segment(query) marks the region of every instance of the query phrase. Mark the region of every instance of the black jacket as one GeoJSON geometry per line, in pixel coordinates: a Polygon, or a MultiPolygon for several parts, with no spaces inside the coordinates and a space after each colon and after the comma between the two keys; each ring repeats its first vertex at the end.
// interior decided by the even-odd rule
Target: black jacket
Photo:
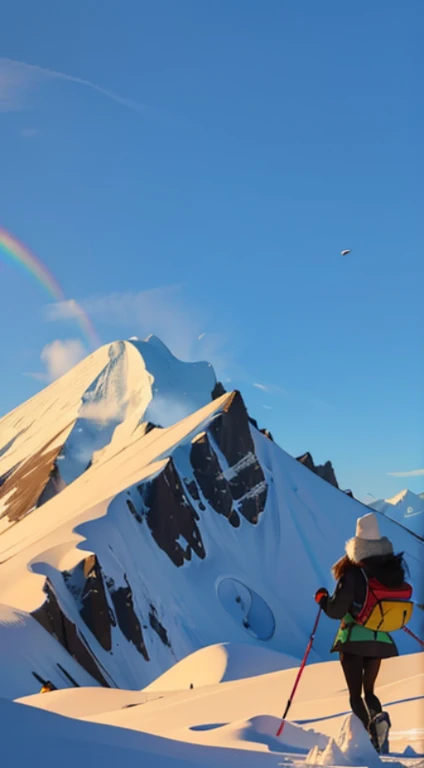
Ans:
{"type": "MultiPolygon", "coordinates": [[[[366,596],[366,580],[362,572],[362,568],[369,578],[374,577],[381,583],[388,587],[400,587],[406,578],[401,558],[391,555],[386,556],[374,557],[364,560],[361,566],[353,563],[343,576],[339,580],[332,596],[323,597],[320,604],[326,615],[333,619],[342,619],[349,613],[354,616],[363,606],[366,596]]],[[[335,640],[332,650],[356,653],[366,656],[384,657],[397,655],[396,646],[388,633],[377,633],[359,626],[353,631],[347,631],[343,621],[335,640]]]]}

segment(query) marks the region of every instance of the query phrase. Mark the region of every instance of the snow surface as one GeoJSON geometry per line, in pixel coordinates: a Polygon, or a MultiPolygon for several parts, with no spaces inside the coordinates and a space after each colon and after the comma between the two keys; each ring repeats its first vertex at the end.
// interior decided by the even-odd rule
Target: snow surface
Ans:
{"type": "Polygon", "coordinates": [[[222,643],[202,648],[180,661],[143,690],[146,692],[166,690],[167,691],[208,685],[256,676],[296,666],[299,660],[271,650],[243,644],[222,643]]]}
{"type": "MultiPolygon", "coordinates": [[[[142,766],[185,764],[220,766],[270,766],[331,765],[380,767],[384,761],[392,765],[418,766],[424,750],[424,732],[421,715],[424,696],[422,656],[414,654],[385,661],[378,693],[392,720],[391,757],[380,759],[370,746],[367,734],[358,720],[349,713],[344,679],[338,662],[317,663],[306,667],[282,735],[275,737],[282,713],[298,668],[213,683],[212,679],[221,675],[205,676],[205,666],[217,666],[217,646],[195,653],[177,666],[178,675],[168,672],[157,685],[143,691],[91,688],[71,689],[25,697],[18,703],[25,706],[24,717],[16,715],[21,728],[32,734],[33,726],[42,735],[52,728],[57,740],[66,739],[71,754],[81,755],[80,749],[85,750],[85,757],[95,756],[105,745],[111,749],[110,755],[98,753],[107,768],[118,758],[131,766],[136,752],[142,766]],[[186,671],[197,682],[191,690],[187,685],[186,671]],[[38,713],[34,722],[28,713],[31,708],[38,713]],[[168,691],[162,686],[168,677],[170,685],[168,691]],[[50,712],[60,715],[53,723],[50,712]],[[181,689],[176,688],[179,677],[181,689]]],[[[229,655],[234,651],[248,670],[252,659],[251,647],[226,648],[229,655]]],[[[0,708],[2,722],[11,717],[18,705],[2,702],[0,708]]],[[[266,649],[256,649],[256,662],[264,652],[264,666],[268,665],[266,649]]],[[[17,745],[12,734],[12,750],[17,745]]]]}
{"type": "Polygon", "coordinates": [[[324,750],[320,750],[318,746],[315,746],[308,755],[305,761],[307,765],[334,766],[355,766],[362,765],[371,768],[378,768],[382,762],[374,749],[366,732],[360,720],[354,715],[350,714],[346,718],[338,735],[336,738],[331,737],[324,750]]]}
{"type": "Polygon", "coordinates": [[[23,612],[4,605],[0,605],[0,688],[2,697],[11,699],[30,693],[37,693],[40,689],[40,681],[33,676],[34,670],[44,679],[50,680],[57,687],[69,687],[69,681],[61,669],[65,669],[84,686],[97,686],[96,682],[66,651],[52,636],[47,633],[33,617],[23,612]]]}
{"type": "Polygon", "coordinates": [[[152,399],[147,409],[143,415],[144,420],[150,421],[163,427],[167,427],[185,418],[202,407],[211,399],[211,395],[216,383],[215,373],[210,363],[203,362],[193,363],[185,363],[174,357],[167,347],[155,336],[151,336],[145,341],[135,340],[131,342],[139,352],[146,365],[146,369],[152,373],[152,399]]]}

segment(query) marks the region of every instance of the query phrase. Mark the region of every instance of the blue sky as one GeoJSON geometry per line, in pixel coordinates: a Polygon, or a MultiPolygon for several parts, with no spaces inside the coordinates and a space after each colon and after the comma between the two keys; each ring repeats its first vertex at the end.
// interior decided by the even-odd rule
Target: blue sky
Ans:
{"type": "MultiPolygon", "coordinates": [[[[294,456],[310,449],[317,462],[332,458],[341,483],[359,495],[390,496],[405,487],[424,492],[424,476],[392,477],[387,473],[419,471],[424,465],[422,430],[423,416],[422,287],[423,283],[422,214],[423,127],[421,38],[424,15],[422,0],[360,0],[355,3],[271,0],[182,0],[75,2],[16,0],[3,8],[0,35],[0,225],[16,235],[50,268],[67,296],[85,306],[103,341],[155,332],[185,359],[211,359],[227,387],[240,387],[253,417],[271,429],[279,443],[294,456]],[[353,249],[349,258],[339,256],[343,248],[353,249]]],[[[86,342],[75,322],[49,303],[39,284],[0,258],[0,313],[1,341],[0,415],[43,387],[42,376],[53,376],[85,352],[86,342]]]]}

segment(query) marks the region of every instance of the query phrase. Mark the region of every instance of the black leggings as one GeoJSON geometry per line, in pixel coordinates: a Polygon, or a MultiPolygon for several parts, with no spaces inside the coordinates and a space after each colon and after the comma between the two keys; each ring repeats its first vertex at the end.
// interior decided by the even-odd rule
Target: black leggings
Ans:
{"type": "Polygon", "coordinates": [[[381,658],[365,657],[344,652],[340,654],[340,659],[350,695],[350,705],[353,712],[362,722],[367,729],[371,718],[382,711],[381,703],[374,693],[374,686],[377,678],[381,663],[381,658]],[[364,692],[365,704],[362,698],[362,688],[364,692]]]}

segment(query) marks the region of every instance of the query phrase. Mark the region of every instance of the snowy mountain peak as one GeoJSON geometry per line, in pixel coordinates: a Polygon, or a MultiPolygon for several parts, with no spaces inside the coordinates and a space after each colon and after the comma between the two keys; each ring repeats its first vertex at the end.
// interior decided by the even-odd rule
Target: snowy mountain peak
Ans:
{"type": "Polygon", "coordinates": [[[215,374],[211,364],[206,362],[186,363],[177,359],[157,336],[151,335],[145,341],[135,340],[130,342],[139,352],[152,379],[151,385],[152,399],[144,415],[144,420],[166,427],[186,417],[210,401],[217,382],[215,374]]]}
{"type": "Polygon", "coordinates": [[[403,502],[407,504],[416,502],[417,496],[409,490],[405,489],[398,494],[391,498],[386,500],[387,504],[396,505],[401,502],[403,502]]]}
{"type": "Polygon", "coordinates": [[[103,459],[139,435],[143,422],[165,428],[187,417],[213,399],[218,384],[212,367],[209,363],[186,363],[179,361],[157,337],[151,336],[145,341],[118,341],[100,348],[68,373],[0,421],[0,485],[2,489],[0,504],[0,530],[7,522],[16,521],[69,485],[102,455],[103,459]],[[25,486],[24,498],[20,489],[25,486]]]}
{"type": "Polygon", "coordinates": [[[424,499],[409,490],[404,490],[395,496],[389,499],[373,501],[369,506],[395,520],[411,530],[418,535],[424,538],[424,499]]]}

